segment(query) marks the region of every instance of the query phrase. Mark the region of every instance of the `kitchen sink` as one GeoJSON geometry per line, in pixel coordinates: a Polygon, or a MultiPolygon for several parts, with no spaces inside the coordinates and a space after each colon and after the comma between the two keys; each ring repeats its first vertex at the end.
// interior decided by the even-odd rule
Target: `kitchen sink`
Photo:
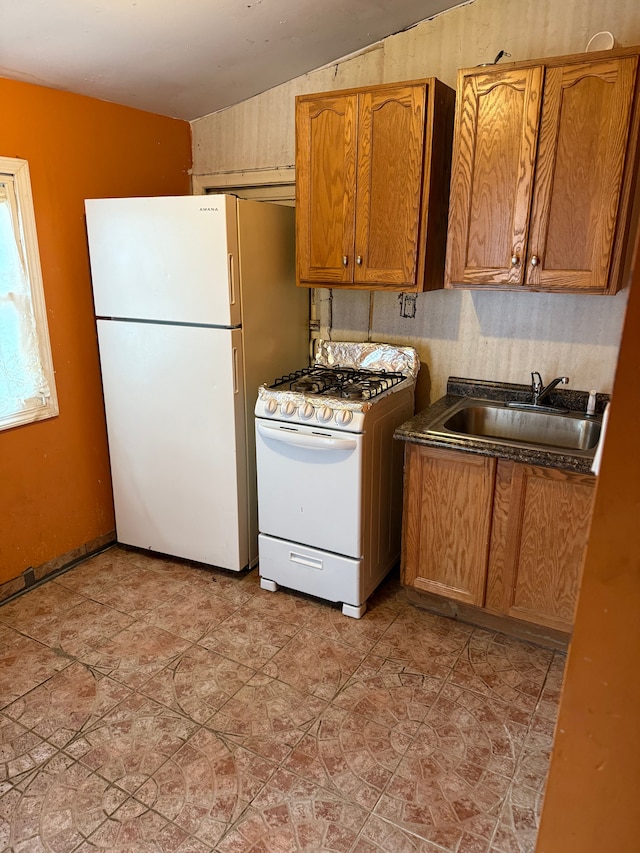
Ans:
{"type": "Polygon", "coordinates": [[[601,418],[586,418],[579,413],[571,412],[563,414],[515,407],[476,399],[466,399],[445,413],[438,424],[431,428],[430,432],[471,437],[492,443],[516,443],[521,445],[539,447],[558,452],[568,452],[593,453],[600,437],[601,418]]]}

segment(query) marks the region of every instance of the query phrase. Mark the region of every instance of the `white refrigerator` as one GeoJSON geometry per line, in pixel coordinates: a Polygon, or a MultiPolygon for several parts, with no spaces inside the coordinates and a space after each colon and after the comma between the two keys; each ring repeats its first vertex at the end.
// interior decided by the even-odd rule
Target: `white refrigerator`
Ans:
{"type": "Polygon", "coordinates": [[[226,195],[92,199],[85,202],[89,248],[114,497],[117,539],[121,543],[237,571],[257,562],[257,521],[253,414],[258,386],[309,362],[308,291],[295,287],[294,210],[280,205],[242,200],[226,195]]]}

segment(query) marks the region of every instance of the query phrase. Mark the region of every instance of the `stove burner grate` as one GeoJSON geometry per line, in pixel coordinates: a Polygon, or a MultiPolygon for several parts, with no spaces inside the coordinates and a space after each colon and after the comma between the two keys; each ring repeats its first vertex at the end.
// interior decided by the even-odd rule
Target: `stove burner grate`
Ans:
{"type": "Polygon", "coordinates": [[[369,400],[403,381],[406,377],[400,373],[370,371],[347,368],[330,368],[322,366],[311,366],[283,376],[276,380],[270,387],[275,390],[288,390],[312,396],[328,396],[354,400],[369,400]]]}

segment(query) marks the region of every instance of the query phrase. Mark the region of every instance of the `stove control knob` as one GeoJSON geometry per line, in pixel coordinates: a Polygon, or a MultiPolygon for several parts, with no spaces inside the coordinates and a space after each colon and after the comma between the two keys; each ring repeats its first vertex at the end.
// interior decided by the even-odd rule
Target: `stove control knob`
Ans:
{"type": "Polygon", "coordinates": [[[289,417],[293,415],[296,411],[296,407],[294,403],[289,401],[281,404],[280,409],[282,415],[289,417]]]}
{"type": "Polygon", "coordinates": [[[299,416],[304,419],[307,420],[313,417],[315,410],[313,405],[309,403],[305,403],[300,407],[299,412],[299,416]]]}
{"type": "Polygon", "coordinates": [[[353,419],[353,413],[348,410],[340,410],[336,415],[335,419],[337,424],[344,426],[350,424],[353,419]]]}
{"type": "Polygon", "coordinates": [[[316,416],[319,421],[324,422],[328,422],[332,417],[333,413],[331,408],[324,406],[319,409],[316,416]]]}
{"type": "Polygon", "coordinates": [[[265,407],[265,411],[269,414],[273,415],[277,410],[278,406],[276,400],[271,399],[266,402],[265,407]]]}

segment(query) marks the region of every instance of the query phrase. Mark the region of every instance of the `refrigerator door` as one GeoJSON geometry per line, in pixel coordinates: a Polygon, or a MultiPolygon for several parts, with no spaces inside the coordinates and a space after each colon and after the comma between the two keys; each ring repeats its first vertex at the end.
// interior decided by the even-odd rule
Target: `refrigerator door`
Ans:
{"type": "Polygon", "coordinates": [[[241,331],[106,320],[97,320],[113,483],[118,542],[240,571],[249,564],[247,512],[245,432],[242,378],[242,335],[241,331]]]}
{"type": "MultiPolygon", "coordinates": [[[[238,198],[238,233],[244,351],[245,417],[247,424],[253,424],[253,415],[260,384],[270,384],[278,377],[309,363],[309,293],[295,285],[295,213],[294,208],[238,198]]],[[[250,427],[247,431],[248,484],[251,542],[256,544],[255,556],[257,557],[257,505],[255,459],[255,431],[250,427]]]]}
{"type": "Polygon", "coordinates": [[[240,325],[241,309],[238,279],[236,199],[228,195],[172,197],[92,199],[85,201],[95,309],[96,316],[141,319],[151,321],[201,324],[227,327],[240,325]]]}

